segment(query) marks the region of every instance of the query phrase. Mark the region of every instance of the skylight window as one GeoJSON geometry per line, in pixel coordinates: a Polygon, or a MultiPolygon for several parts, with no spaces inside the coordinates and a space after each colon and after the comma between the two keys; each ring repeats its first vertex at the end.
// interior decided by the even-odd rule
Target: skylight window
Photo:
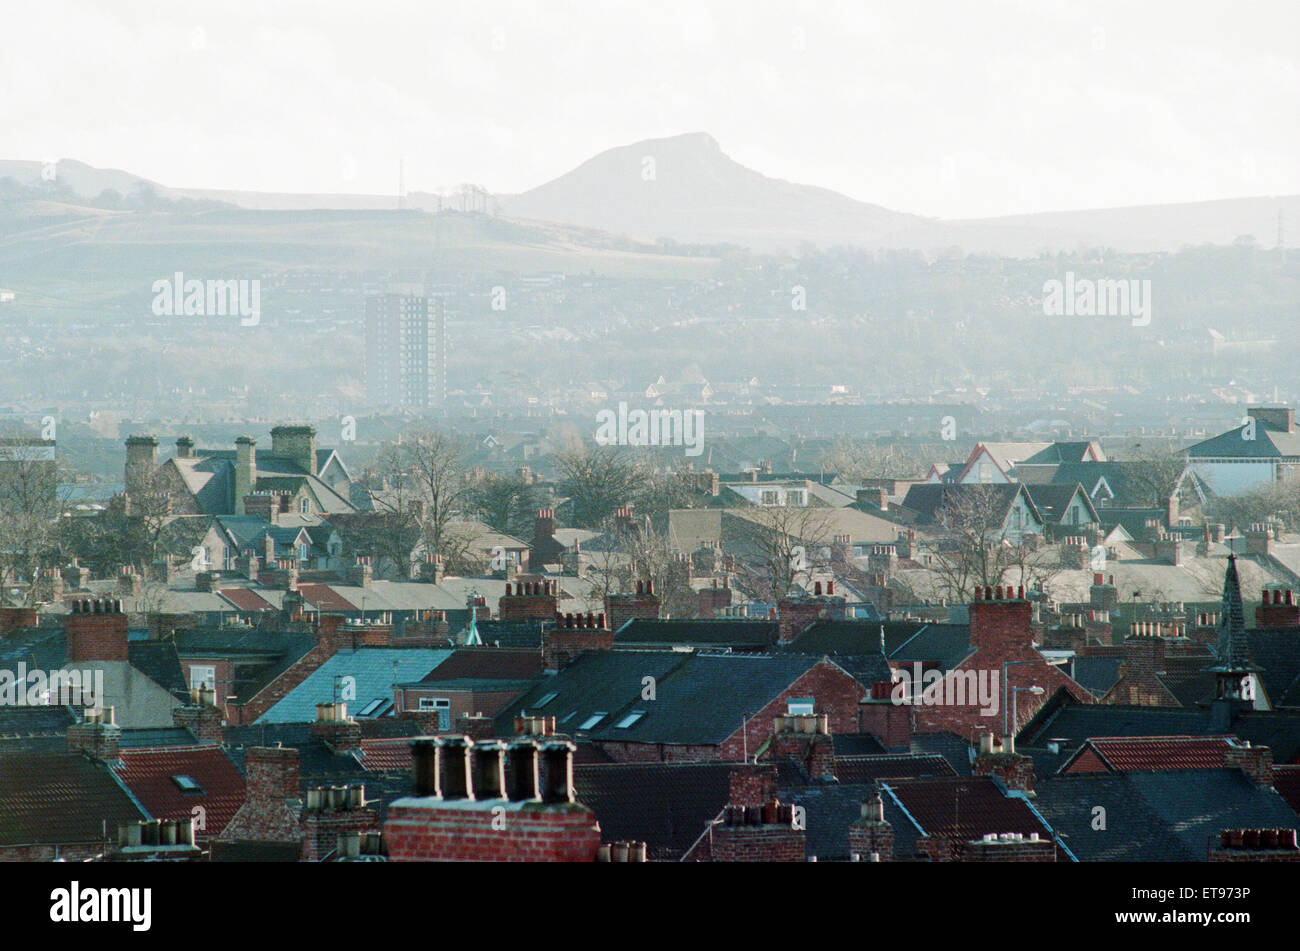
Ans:
{"type": "Polygon", "coordinates": [[[538,700],[536,704],[533,705],[534,709],[540,709],[544,707],[558,696],[558,692],[553,691],[546,694],[538,700]]]}
{"type": "Polygon", "coordinates": [[[357,716],[372,716],[384,702],[386,698],[380,697],[370,702],[358,712],[357,716]]]}
{"type": "Polygon", "coordinates": [[[183,774],[178,774],[171,777],[173,781],[181,791],[189,793],[197,793],[202,792],[202,788],[191,776],[183,774]]]}
{"type": "Polygon", "coordinates": [[[592,728],[607,716],[608,712],[595,712],[577,728],[580,730],[588,730],[592,728]]]}
{"type": "Polygon", "coordinates": [[[645,715],[645,711],[639,710],[630,713],[615,724],[616,728],[621,729],[627,729],[637,722],[645,715]]]}

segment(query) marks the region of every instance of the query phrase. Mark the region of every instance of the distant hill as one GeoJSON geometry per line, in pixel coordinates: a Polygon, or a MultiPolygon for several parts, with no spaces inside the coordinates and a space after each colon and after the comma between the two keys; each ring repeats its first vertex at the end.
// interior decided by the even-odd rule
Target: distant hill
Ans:
{"type": "Polygon", "coordinates": [[[602,152],[568,173],[519,195],[498,197],[502,210],[513,217],[570,222],[648,240],[669,237],[679,241],[706,243],[729,242],[765,249],[781,245],[794,252],[803,241],[821,244],[876,242],[890,233],[925,226],[926,219],[857,201],[827,189],[769,178],[730,159],[710,135],[695,133],[668,138],[648,140],[602,152]]]}
{"type": "MultiPolygon", "coordinates": [[[[856,246],[872,249],[915,249],[932,253],[956,246],[964,251],[1018,257],[1094,246],[1135,253],[1175,250],[1187,244],[1227,244],[1249,234],[1264,248],[1275,245],[1279,211],[1289,222],[1300,222],[1300,196],[1261,197],[959,220],[931,219],[860,201],[827,189],[771,178],[733,161],[707,133],[693,133],[635,143],[601,152],[565,174],[520,194],[492,196],[485,204],[505,217],[544,227],[552,225],[586,232],[576,243],[609,246],[611,236],[649,242],[670,239],[679,243],[734,244],[760,251],[797,253],[803,244],[856,246]]],[[[125,195],[145,185],[162,197],[224,202],[242,209],[289,212],[331,209],[342,211],[395,211],[398,199],[393,195],[268,193],[167,187],[123,171],[99,169],[71,160],[58,162],[58,181],[88,200],[111,188],[125,195]]],[[[41,162],[0,161],[0,179],[11,177],[26,185],[41,182],[41,162]]],[[[430,210],[440,206],[437,196],[412,192],[405,200],[408,209],[430,210]]]]}

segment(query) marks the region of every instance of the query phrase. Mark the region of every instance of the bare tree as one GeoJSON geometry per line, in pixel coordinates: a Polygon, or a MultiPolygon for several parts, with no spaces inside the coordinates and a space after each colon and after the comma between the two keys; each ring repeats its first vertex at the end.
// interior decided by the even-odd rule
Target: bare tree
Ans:
{"type": "Polygon", "coordinates": [[[537,489],[520,477],[508,477],[489,473],[482,481],[467,490],[467,503],[477,516],[494,529],[502,533],[524,536],[531,530],[533,517],[537,507],[537,489]]]}
{"type": "Polygon", "coordinates": [[[831,560],[830,539],[831,531],[829,509],[811,506],[753,506],[725,517],[736,530],[727,544],[735,556],[738,584],[762,600],[774,603],[786,595],[797,582],[808,580],[816,571],[828,567],[831,560]]]}
{"type": "Polygon", "coordinates": [[[638,580],[653,579],[660,600],[662,615],[668,617],[691,617],[698,608],[698,598],[690,585],[682,553],[673,546],[667,535],[655,530],[648,519],[635,520],[630,523],[610,518],[603,526],[605,530],[600,539],[586,550],[589,556],[587,578],[592,586],[592,597],[603,599],[606,595],[632,592],[638,580]]]}
{"type": "Polygon", "coordinates": [[[26,605],[33,604],[36,594],[34,579],[37,570],[53,553],[60,510],[58,469],[53,457],[53,447],[41,441],[14,435],[0,440],[0,603],[9,603],[15,599],[26,605]],[[25,584],[16,598],[12,593],[18,583],[25,584]]]}
{"type": "Polygon", "coordinates": [[[644,473],[631,454],[617,447],[575,445],[556,454],[556,464],[561,476],[561,490],[571,501],[574,526],[596,530],[611,516],[615,509],[628,503],[644,481],[644,473]]]}
{"type": "Polygon", "coordinates": [[[948,493],[936,514],[939,537],[938,551],[931,564],[941,596],[959,602],[969,600],[976,586],[995,586],[1002,583],[1004,575],[1012,568],[1027,562],[1024,546],[1014,544],[1005,537],[1004,531],[1008,508],[1006,496],[990,485],[969,485],[948,493]]]}

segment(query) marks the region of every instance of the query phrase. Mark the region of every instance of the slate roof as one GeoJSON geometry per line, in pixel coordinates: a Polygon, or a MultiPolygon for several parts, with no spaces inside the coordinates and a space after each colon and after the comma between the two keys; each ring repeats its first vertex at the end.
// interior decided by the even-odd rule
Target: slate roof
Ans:
{"type": "Polygon", "coordinates": [[[123,750],[140,749],[155,749],[168,747],[191,746],[195,745],[195,737],[188,729],[176,727],[157,727],[153,728],[122,729],[118,747],[123,750]]]}
{"type": "Polygon", "coordinates": [[[1300,429],[1288,433],[1279,429],[1273,429],[1256,420],[1255,440],[1244,439],[1242,435],[1246,423],[1210,439],[1195,444],[1185,450],[1190,458],[1276,458],[1300,456],[1300,429]]]}
{"type": "Polygon", "coordinates": [[[1266,694],[1274,705],[1300,706],[1300,633],[1293,629],[1254,629],[1245,631],[1248,652],[1257,667],[1263,668],[1256,673],[1266,694]]]}
{"type": "MultiPolygon", "coordinates": [[[[805,811],[805,855],[823,861],[850,861],[848,833],[850,824],[860,817],[862,800],[874,798],[875,784],[834,783],[794,786],[778,785],[778,797],[781,802],[803,807],[805,811]]],[[[887,810],[886,818],[893,821],[887,810]]]]}
{"type": "Polygon", "coordinates": [[[594,811],[605,840],[646,841],[648,858],[654,861],[677,861],[696,842],[727,803],[729,795],[729,771],[734,764],[726,762],[692,763],[599,764],[575,766],[576,800],[594,811]]]}
{"type": "Polygon", "coordinates": [[[277,608],[251,588],[241,587],[218,588],[218,593],[240,611],[248,612],[273,611],[277,608]]]}
{"type": "MultiPolygon", "coordinates": [[[[1019,483],[943,484],[922,483],[911,486],[902,503],[903,507],[917,514],[920,524],[932,524],[939,518],[940,512],[949,501],[964,495],[987,492],[992,496],[1004,518],[1008,515],[1015,500],[1027,487],[1019,483]]],[[[1031,514],[1041,522],[1042,517],[1032,497],[1026,490],[1025,495],[1031,514]]]]}
{"type": "Polygon", "coordinates": [[[1032,832],[1049,839],[1052,831],[1019,796],[1007,796],[995,781],[988,777],[949,778],[884,781],[881,785],[887,818],[894,827],[896,856],[915,855],[916,840],[923,835],[943,835],[951,837],[954,851],[960,853],[968,842],[980,839],[986,834],[1021,833],[1028,837],[1032,832]]]}
{"type": "Polygon", "coordinates": [[[347,701],[350,715],[355,716],[372,701],[378,699],[393,700],[393,684],[419,681],[453,653],[445,649],[414,648],[362,647],[355,650],[340,650],[261,716],[255,723],[309,723],[315,720],[317,703],[330,702],[335,698],[335,677],[355,677],[355,696],[347,701]]]}
{"type": "Polygon", "coordinates": [[[198,836],[215,837],[224,829],[245,800],[245,781],[224,750],[218,746],[191,746],[160,749],[123,750],[121,754],[121,767],[116,770],[119,778],[144,806],[153,818],[175,819],[192,817],[194,806],[203,807],[204,829],[195,831],[198,836]],[[192,792],[183,791],[174,780],[175,776],[190,776],[201,788],[192,792]]]}
{"type": "Polygon", "coordinates": [[[538,684],[496,716],[497,735],[512,735],[514,717],[525,711],[533,715],[557,716],[557,731],[602,741],[703,745],[719,744],[740,729],[744,717],[758,712],[822,659],[812,655],[635,651],[597,651],[585,653],[567,667],[538,684]],[[653,701],[641,700],[644,677],[654,677],[656,697],[653,701]],[[638,710],[645,714],[626,728],[617,727],[620,720],[638,710]],[[584,730],[581,725],[598,712],[606,715],[584,730]]]}
{"type": "Polygon", "coordinates": [[[1077,494],[1093,520],[1100,521],[1098,514],[1089,497],[1078,483],[1072,485],[1064,484],[1044,484],[1034,485],[1026,484],[1025,488],[1041,516],[1045,524],[1060,524],[1070,503],[1077,494]]]}
{"type": "Polygon", "coordinates": [[[188,697],[189,687],[173,643],[158,641],[130,642],[128,649],[130,663],[155,682],[170,692],[183,698],[188,697]]]}
{"type": "Polygon", "coordinates": [[[1300,814],[1300,766],[1274,766],[1274,785],[1277,791],[1292,809],[1300,814]]]}
{"type": "Polygon", "coordinates": [[[1057,464],[1067,462],[1081,462],[1087,459],[1089,451],[1092,446],[1091,441],[1066,441],[1056,442],[1020,461],[1018,466],[1057,464]]]}
{"type": "Polygon", "coordinates": [[[1124,658],[1120,656],[1076,656],[1072,658],[1070,674],[1074,680],[1096,697],[1101,697],[1119,681],[1119,670],[1124,658]]]}
{"type": "Polygon", "coordinates": [[[0,753],[35,752],[66,752],[66,729],[79,719],[71,707],[47,705],[26,706],[0,705],[0,753]]]}
{"type": "Polygon", "coordinates": [[[964,738],[947,730],[933,733],[913,734],[910,743],[910,748],[913,753],[925,753],[932,752],[942,756],[959,776],[968,777],[972,775],[971,744],[964,738]]]}
{"type": "Polygon", "coordinates": [[[115,840],[118,825],[147,819],[145,814],[104,764],[93,761],[81,753],[21,753],[0,755],[0,845],[93,843],[103,840],[105,827],[110,838],[115,840]]]}
{"type": "Polygon", "coordinates": [[[423,683],[468,679],[493,680],[530,680],[542,676],[542,659],[539,651],[489,647],[468,647],[455,650],[423,678],[423,683]]]}
{"type": "Polygon", "coordinates": [[[832,745],[835,756],[859,756],[885,754],[887,750],[876,736],[869,733],[857,733],[855,734],[832,734],[832,745]]]}
{"type": "MultiPolygon", "coordinates": [[[[1060,701],[1046,704],[1020,732],[1018,737],[1022,746],[1043,746],[1051,739],[1059,738],[1073,747],[1092,737],[1189,735],[1193,736],[1220,735],[1225,732],[1221,724],[1216,724],[1211,710],[1196,708],[1155,707],[1108,704],[1083,704],[1060,701]]],[[[1275,763],[1288,764],[1300,759],[1300,712],[1284,711],[1251,711],[1235,715],[1228,730],[1231,734],[1256,746],[1265,745],[1273,751],[1275,763]]]]}
{"type": "Polygon", "coordinates": [[[1300,819],[1275,790],[1258,788],[1240,769],[1213,770],[1078,774],[1037,779],[1034,805],[1059,832],[1068,848],[1081,861],[1206,861],[1209,840],[1225,828],[1300,828],[1300,819]],[[1095,807],[1105,809],[1105,830],[1092,829],[1095,807]]]}
{"type": "Polygon", "coordinates": [[[913,754],[858,755],[836,755],[834,762],[835,777],[842,783],[868,784],[877,780],[943,777],[957,777],[957,773],[944,757],[935,753],[913,754]]]}
{"type": "Polygon", "coordinates": [[[763,618],[729,618],[707,619],[655,619],[633,618],[626,622],[615,634],[615,644],[690,645],[755,650],[764,650],[775,644],[779,636],[778,622],[763,618]]]}

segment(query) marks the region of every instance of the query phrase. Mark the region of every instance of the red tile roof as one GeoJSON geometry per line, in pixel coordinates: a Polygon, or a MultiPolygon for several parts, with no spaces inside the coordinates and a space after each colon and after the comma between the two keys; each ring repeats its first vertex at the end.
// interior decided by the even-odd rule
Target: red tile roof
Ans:
{"type": "Polygon", "coordinates": [[[233,604],[239,611],[260,611],[275,610],[274,606],[251,589],[239,587],[218,589],[218,594],[233,604]]]}
{"type": "Polygon", "coordinates": [[[299,583],[298,590],[306,603],[319,610],[329,612],[356,612],[360,610],[327,585],[319,584],[307,584],[299,583]]]}
{"type": "Polygon", "coordinates": [[[1149,736],[1145,737],[1094,737],[1089,740],[1062,770],[1066,774],[1085,770],[1074,768],[1076,760],[1089,749],[1112,772],[1128,772],[1200,769],[1223,769],[1226,750],[1234,744],[1226,736],[1149,736]]]}
{"type": "Polygon", "coordinates": [[[411,739],[407,737],[361,740],[361,763],[366,770],[380,772],[409,771],[412,767],[411,739]]]}
{"type": "Polygon", "coordinates": [[[122,766],[117,771],[120,779],[155,818],[174,819],[193,817],[196,805],[203,808],[204,827],[194,829],[198,838],[216,837],[228,824],[245,800],[245,781],[224,751],[216,745],[121,751],[122,766]],[[183,792],[172,777],[187,774],[200,787],[201,792],[183,792]]]}

